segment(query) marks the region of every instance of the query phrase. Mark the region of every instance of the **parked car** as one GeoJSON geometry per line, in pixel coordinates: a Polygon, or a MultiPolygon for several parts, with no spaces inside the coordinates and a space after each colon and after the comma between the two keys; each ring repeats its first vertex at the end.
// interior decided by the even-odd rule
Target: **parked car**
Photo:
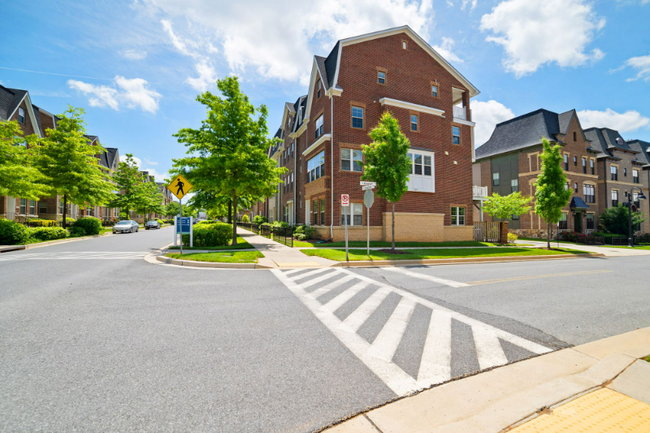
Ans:
{"type": "Polygon", "coordinates": [[[145,225],[145,230],[154,229],[160,229],[161,227],[157,220],[149,220],[145,225]]]}
{"type": "Polygon", "coordinates": [[[132,220],[124,220],[119,222],[113,226],[113,234],[122,233],[129,233],[138,232],[139,226],[137,222],[132,220]]]}

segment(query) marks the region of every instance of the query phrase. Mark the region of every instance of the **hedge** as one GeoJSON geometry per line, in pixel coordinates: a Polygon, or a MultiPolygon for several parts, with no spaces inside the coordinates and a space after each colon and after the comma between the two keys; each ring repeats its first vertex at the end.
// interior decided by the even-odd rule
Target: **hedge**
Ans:
{"type": "Polygon", "coordinates": [[[79,227],[84,230],[86,235],[98,235],[101,230],[101,222],[98,218],[92,217],[82,217],[75,222],[72,226],[75,227],[79,227]]]}
{"type": "Polygon", "coordinates": [[[59,227],[39,227],[30,229],[30,235],[31,239],[39,241],[45,241],[61,239],[67,238],[69,234],[67,230],[59,227]]]}
{"type": "MultiPolygon", "coordinates": [[[[232,238],[233,225],[219,222],[203,222],[201,223],[197,223],[193,228],[193,247],[204,247],[227,246],[232,238]]],[[[189,245],[189,235],[183,235],[183,245],[189,245]]]]}
{"type": "Polygon", "coordinates": [[[27,222],[33,227],[56,227],[58,226],[58,222],[54,220],[36,219],[31,219],[27,222]]]}
{"type": "Polygon", "coordinates": [[[0,245],[19,245],[27,243],[29,240],[29,232],[28,228],[21,224],[14,221],[8,220],[0,219],[0,245]]]}

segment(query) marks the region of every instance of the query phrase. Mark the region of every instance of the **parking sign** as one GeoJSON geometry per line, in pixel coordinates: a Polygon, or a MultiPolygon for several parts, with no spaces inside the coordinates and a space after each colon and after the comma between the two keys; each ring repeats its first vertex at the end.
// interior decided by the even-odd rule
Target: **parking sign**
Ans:
{"type": "Polygon", "coordinates": [[[344,207],[349,207],[349,194],[342,194],[341,197],[341,205],[344,207]]]}

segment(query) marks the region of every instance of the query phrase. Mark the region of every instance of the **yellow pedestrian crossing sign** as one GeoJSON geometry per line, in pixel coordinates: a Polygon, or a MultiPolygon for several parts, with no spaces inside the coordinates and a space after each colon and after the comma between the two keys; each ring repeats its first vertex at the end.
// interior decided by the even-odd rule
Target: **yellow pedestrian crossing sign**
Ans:
{"type": "Polygon", "coordinates": [[[192,188],[192,186],[182,175],[178,175],[167,187],[179,200],[183,198],[192,188]]]}

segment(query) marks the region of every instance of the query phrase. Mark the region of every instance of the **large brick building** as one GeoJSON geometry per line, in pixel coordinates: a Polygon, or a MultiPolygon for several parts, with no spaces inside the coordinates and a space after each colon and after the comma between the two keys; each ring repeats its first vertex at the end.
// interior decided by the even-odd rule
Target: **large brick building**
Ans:
{"type": "MultiPolygon", "coordinates": [[[[560,114],[541,109],[498,124],[489,140],[476,149],[476,161],[474,165],[474,179],[487,189],[488,196],[495,192],[505,196],[519,190],[525,195],[534,196],[534,183],[541,170],[542,138],[546,138],[554,145],[561,144],[563,159],[562,166],[567,176],[566,188],[573,190],[572,199],[564,209],[558,229],[586,233],[598,230],[600,213],[627,200],[627,194],[632,191],[632,187],[641,187],[648,196],[648,175],[650,171],[650,155],[646,152],[650,144],[637,140],[626,142],[617,131],[605,128],[590,128],[583,131],[576,110],[571,110],[560,114]]],[[[545,222],[531,210],[530,214],[508,220],[510,230],[525,236],[545,237],[547,230],[545,222]]],[[[641,211],[648,214],[648,202],[637,202],[641,211]]],[[[650,232],[649,221],[637,231],[650,232]]],[[[484,215],[485,220],[490,220],[489,216],[484,215]]]]}
{"type": "MultiPolygon", "coordinates": [[[[396,240],[440,241],[472,238],[472,194],[473,128],[469,100],[479,92],[475,87],[410,28],[405,26],[338,41],[327,57],[314,56],[308,93],[292,103],[285,104],[282,122],[276,136],[283,142],[271,150],[269,155],[288,170],[276,196],[256,206],[254,210],[273,219],[314,226],[321,237],[339,240],[343,237],[341,194],[351,194],[349,239],[366,239],[366,213],[360,181],[362,170],[358,162],[362,160],[361,145],[370,143],[369,132],[378,122],[383,112],[388,110],[398,119],[403,132],[411,142],[412,173],[408,185],[409,190],[396,205],[396,240]]],[[[391,206],[386,200],[377,198],[370,212],[370,235],[373,240],[390,240],[391,206]]]]}

